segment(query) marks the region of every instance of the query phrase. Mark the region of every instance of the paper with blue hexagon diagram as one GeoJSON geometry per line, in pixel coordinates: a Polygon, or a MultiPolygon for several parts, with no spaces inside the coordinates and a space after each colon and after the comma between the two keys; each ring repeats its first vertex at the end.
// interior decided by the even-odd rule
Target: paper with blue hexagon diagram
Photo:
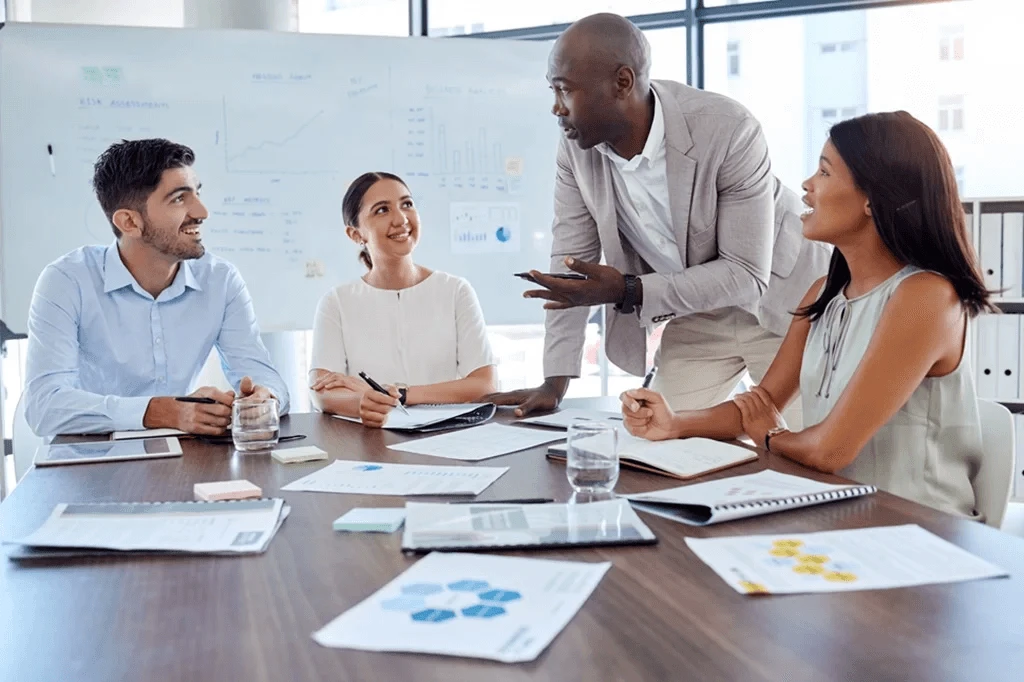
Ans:
{"type": "Polygon", "coordinates": [[[509,663],[531,661],[537,658],[579,611],[610,567],[610,562],[590,563],[470,554],[437,552],[430,554],[368,598],[350,609],[312,635],[322,646],[375,651],[423,653],[489,659],[509,663]]]}
{"type": "Polygon", "coordinates": [[[747,594],[781,594],[830,592],[893,588],[963,581],[1006,576],[1007,572],[936,536],[916,525],[909,525],[830,531],[802,534],[724,537],[699,539],[686,538],[689,548],[735,590],[747,594]]]}
{"type": "Polygon", "coordinates": [[[285,491],[299,491],[401,496],[424,495],[478,495],[508,470],[508,467],[410,465],[342,460],[336,460],[331,464],[286,485],[281,489],[285,491]]]}

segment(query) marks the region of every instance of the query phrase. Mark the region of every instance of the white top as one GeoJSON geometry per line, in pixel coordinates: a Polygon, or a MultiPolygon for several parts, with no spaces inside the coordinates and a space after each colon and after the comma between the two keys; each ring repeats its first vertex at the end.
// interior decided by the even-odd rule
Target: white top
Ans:
{"type": "MultiPolygon", "coordinates": [[[[849,466],[838,472],[842,476],[877,487],[928,506],[962,516],[977,518],[972,481],[980,467],[982,452],[981,426],[972,371],[966,351],[955,370],[945,376],[925,378],[902,407],[872,438],[849,466]]],[[[822,422],[831,411],[851,379],[867,349],[887,303],[902,281],[923,270],[909,265],[864,295],[849,300],[841,292],[829,304],[823,316],[812,323],[804,351],[800,382],[804,422],[808,426],[822,422]]]]}
{"type": "Polygon", "coordinates": [[[434,272],[417,285],[401,290],[386,290],[373,287],[359,279],[341,284],[324,295],[318,303],[314,324],[312,367],[352,375],[363,372],[381,384],[425,385],[457,380],[482,367],[495,364],[487,335],[483,314],[472,286],[464,279],[441,272],[434,272]]]}
{"type": "Polygon", "coordinates": [[[654,116],[647,140],[641,153],[628,160],[621,157],[606,143],[598,144],[597,149],[612,161],[617,215],[620,230],[640,256],[658,273],[676,273],[685,270],[671,219],[665,145],[665,129],[663,108],[656,92],[652,89],[655,99],[654,116]]]}

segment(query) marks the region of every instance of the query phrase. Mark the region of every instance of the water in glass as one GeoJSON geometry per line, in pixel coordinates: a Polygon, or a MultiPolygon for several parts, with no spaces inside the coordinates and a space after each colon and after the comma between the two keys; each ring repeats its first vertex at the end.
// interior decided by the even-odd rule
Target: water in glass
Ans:
{"type": "Polygon", "coordinates": [[[279,441],[279,418],[277,401],[272,398],[238,398],[233,402],[232,435],[235,449],[240,452],[270,451],[279,441]]]}
{"type": "Polygon", "coordinates": [[[619,472],[619,462],[617,448],[617,431],[614,425],[602,420],[575,419],[570,426],[567,436],[567,477],[574,491],[587,493],[612,491],[617,483],[619,472]]]}

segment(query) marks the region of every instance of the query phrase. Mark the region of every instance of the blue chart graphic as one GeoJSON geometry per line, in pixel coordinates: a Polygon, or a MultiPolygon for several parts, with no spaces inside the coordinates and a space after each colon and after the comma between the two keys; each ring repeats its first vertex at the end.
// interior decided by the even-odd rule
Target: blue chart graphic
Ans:
{"type": "Polygon", "coordinates": [[[518,591],[493,588],[486,580],[463,579],[444,585],[437,583],[416,583],[402,586],[400,596],[381,601],[381,608],[390,611],[408,612],[413,622],[438,623],[458,618],[487,619],[501,616],[507,613],[508,605],[521,599],[522,595],[518,591]]]}
{"type": "Polygon", "coordinates": [[[512,231],[507,227],[503,226],[496,229],[496,237],[498,241],[504,243],[509,241],[512,237],[512,231]]]}
{"type": "Polygon", "coordinates": [[[355,467],[355,470],[362,471],[370,472],[371,471],[376,471],[384,468],[380,465],[369,464],[365,465],[360,465],[355,467]]]}

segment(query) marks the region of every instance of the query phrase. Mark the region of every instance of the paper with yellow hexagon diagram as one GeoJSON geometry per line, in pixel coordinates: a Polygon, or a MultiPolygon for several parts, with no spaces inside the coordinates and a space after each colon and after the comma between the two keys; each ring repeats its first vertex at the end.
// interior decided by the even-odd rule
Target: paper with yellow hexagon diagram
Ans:
{"type": "Polygon", "coordinates": [[[739,593],[750,595],[838,592],[872,589],[884,589],[1008,576],[1006,571],[915,525],[894,526],[798,534],[686,539],[689,548],[716,573],[739,593]]]}

